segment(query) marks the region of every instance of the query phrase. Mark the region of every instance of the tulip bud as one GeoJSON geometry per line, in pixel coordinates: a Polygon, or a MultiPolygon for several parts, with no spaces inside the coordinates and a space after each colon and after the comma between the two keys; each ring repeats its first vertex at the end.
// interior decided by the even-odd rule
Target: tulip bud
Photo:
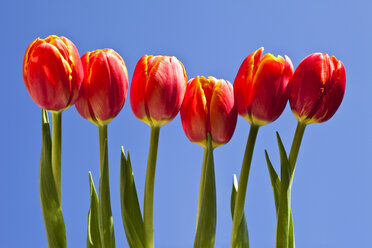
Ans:
{"type": "Polygon", "coordinates": [[[234,97],[233,88],[230,82],[222,79],[217,80],[215,77],[198,77],[191,79],[187,84],[185,96],[180,113],[183,127],[186,134],[190,141],[198,144],[205,148],[207,145],[207,134],[211,134],[213,148],[226,143],[231,139],[235,129],[237,118],[237,113],[234,102],[234,97]]]}
{"type": "Polygon", "coordinates": [[[291,82],[292,88],[289,99],[291,108],[296,118],[300,121],[307,123],[319,123],[327,121],[334,115],[341,103],[345,92],[346,80],[345,69],[343,63],[334,57],[330,57],[324,53],[315,53],[306,57],[298,66],[294,74],[291,82]]]}
{"type": "Polygon", "coordinates": [[[75,103],[79,93],[83,77],[83,71],[78,50],[72,42],[63,36],[59,37],[53,35],[43,39],[36,39],[30,44],[26,51],[23,64],[23,76],[25,84],[30,95],[37,105],[44,109],[52,111],[62,111],[75,103]]]}
{"type": "Polygon", "coordinates": [[[162,56],[150,56],[144,55],[137,64],[134,72],[131,85],[130,96],[131,107],[136,117],[151,126],[156,126],[160,127],[169,122],[177,115],[181,106],[185,92],[187,80],[186,73],[181,62],[174,57],[162,56]]]}
{"type": "Polygon", "coordinates": [[[119,114],[125,102],[128,88],[128,76],[127,69],[123,60],[120,55],[111,49],[106,49],[102,50],[98,50],[84,54],[81,59],[85,74],[79,97],[75,105],[77,110],[81,116],[97,125],[106,125],[115,117],[119,114]]]}
{"type": "Polygon", "coordinates": [[[291,61],[286,55],[285,58],[280,56],[276,57],[271,54],[266,54],[261,58],[263,52],[263,48],[258,49],[258,50],[246,57],[241,66],[234,81],[234,92],[238,113],[250,123],[259,126],[267,124],[276,120],[282,113],[288,101],[290,87],[289,86],[289,81],[293,74],[293,66],[291,61]]]}

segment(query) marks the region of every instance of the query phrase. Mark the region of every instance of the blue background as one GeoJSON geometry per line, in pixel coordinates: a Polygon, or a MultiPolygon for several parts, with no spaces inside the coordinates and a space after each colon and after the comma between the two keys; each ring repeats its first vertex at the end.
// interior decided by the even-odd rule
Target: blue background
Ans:
{"type": "MultiPolygon", "coordinates": [[[[371,164],[372,134],[370,130],[372,86],[371,43],[372,5],[370,1],[344,1],[340,0],[320,1],[171,1],[49,1],[45,0],[29,1],[0,1],[1,51],[0,68],[1,92],[1,129],[0,231],[1,247],[47,247],[39,200],[38,179],[40,148],[40,108],[32,101],[23,83],[22,72],[23,55],[28,45],[38,37],[44,38],[51,34],[66,36],[75,43],[81,55],[88,51],[105,48],[113,48],[124,58],[131,80],[136,62],[145,54],[175,55],[184,65],[189,78],[201,75],[223,78],[232,82],[244,57],[263,45],[266,52],[289,56],[296,67],[303,58],[313,52],[324,52],[334,55],[344,63],[347,75],[346,93],[340,108],[331,120],[322,124],[313,124],[307,127],[298,159],[292,194],[292,204],[297,247],[306,248],[352,247],[369,248],[372,231],[372,168],[371,164]]],[[[201,147],[190,142],[184,134],[179,115],[174,120],[161,129],[155,187],[154,217],[156,246],[161,248],[174,247],[192,247],[194,238],[196,209],[203,151],[201,147]]],[[[99,174],[98,153],[98,132],[96,126],[79,116],[74,106],[63,113],[62,169],[62,199],[69,247],[85,247],[89,198],[88,171],[92,171],[97,187],[99,174]]],[[[264,148],[268,149],[277,169],[279,160],[274,131],[279,130],[288,151],[296,128],[296,121],[288,106],[281,117],[275,122],[260,129],[253,159],[245,209],[249,230],[251,247],[274,247],[276,221],[272,191],[264,156],[264,148]]],[[[150,130],[148,126],[136,119],[131,110],[128,97],[123,110],[109,126],[109,152],[112,205],[117,247],[128,247],[122,225],[119,197],[119,164],[121,144],[131,152],[134,174],[141,205],[142,201],[150,130]]],[[[229,247],[232,223],[230,215],[230,196],[233,172],[239,174],[249,127],[247,122],[239,117],[235,134],[229,143],[215,150],[215,162],[218,211],[216,247],[229,247]]]]}

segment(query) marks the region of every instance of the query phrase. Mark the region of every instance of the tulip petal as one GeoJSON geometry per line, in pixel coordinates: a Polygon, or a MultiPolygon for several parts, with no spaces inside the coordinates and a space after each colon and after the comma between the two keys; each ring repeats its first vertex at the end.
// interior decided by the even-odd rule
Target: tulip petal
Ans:
{"type": "Polygon", "coordinates": [[[210,131],[214,145],[215,146],[227,143],[231,138],[234,132],[236,124],[237,118],[237,112],[235,107],[234,98],[234,93],[232,85],[227,81],[220,79],[217,83],[214,89],[212,99],[211,97],[209,110],[210,112],[209,119],[210,127],[210,131]]]}
{"type": "Polygon", "coordinates": [[[337,61],[333,56],[331,59],[335,69],[332,74],[332,77],[329,84],[330,85],[324,93],[321,99],[321,102],[317,111],[309,122],[324,122],[330,119],[335,113],[339,107],[342,101],[344,95],[346,83],[346,75],[344,67],[341,61],[337,61]]]}
{"type": "Polygon", "coordinates": [[[132,110],[136,117],[141,120],[149,124],[150,124],[150,120],[148,120],[145,99],[145,94],[148,75],[148,58],[153,56],[144,55],[138,62],[134,71],[130,91],[130,101],[132,110]]]}
{"type": "Polygon", "coordinates": [[[173,119],[177,114],[181,106],[185,92],[186,85],[186,81],[184,73],[184,69],[180,62],[174,57],[161,57],[151,69],[147,82],[145,94],[148,115],[151,116],[151,120],[153,125],[161,126],[173,119]]]}
{"type": "Polygon", "coordinates": [[[187,137],[193,142],[197,143],[206,148],[207,144],[207,120],[208,116],[207,101],[202,87],[200,82],[200,78],[197,77],[188,81],[187,89],[180,113],[182,122],[183,128],[187,137]]]}
{"type": "Polygon", "coordinates": [[[27,68],[28,68],[27,79],[30,94],[32,98],[37,104],[43,108],[51,110],[58,110],[66,108],[69,105],[70,93],[69,77],[71,72],[71,69],[68,63],[61,55],[57,48],[47,43],[42,43],[37,47],[29,58],[27,68]]]}
{"type": "Polygon", "coordinates": [[[311,119],[314,114],[314,109],[316,110],[317,106],[319,105],[319,101],[324,90],[324,86],[327,82],[329,73],[327,61],[324,60],[324,55],[320,53],[316,53],[309,56],[302,61],[297,68],[293,76],[292,81],[293,82],[290,97],[290,104],[292,109],[299,118],[306,118],[311,119]]]}
{"type": "Polygon", "coordinates": [[[263,58],[253,80],[253,85],[251,95],[252,100],[249,108],[249,112],[251,116],[251,121],[256,124],[260,125],[268,123],[273,121],[277,119],[280,115],[284,109],[288,98],[284,97],[280,94],[276,94],[281,90],[279,89],[284,88],[282,84],[282,79],[283,65],[280,59],[275,58],[272,54],[266,54],[263,58]]]}
{"type": "Polygon", "coordinates": [[[96,124],[101,125],[107,124],[115,117],[119,114],[125,102],[128,86],[128,79],[127,72],[124,61],[116,52],[111,49],[105,49],[87,53],[82,56],[82,60],[85,76],[80,92],[80,97],[76,103],[76,107],[79,113],[85,118],[96,124]]]}
{"type": "Polygon", "coordinates": [[[252,99],[252,95],[251,93],[253,85],[252,82],[257,70],[260,63],[262,54],[264,50],[262,46],[261,48],[246,57],[238,71],[237,75],[234,82],[234,90],[235,100],[237,104],[237,109],[239,114],[243,116],[247,114],[248,107],[251,103],[252,99]]]}

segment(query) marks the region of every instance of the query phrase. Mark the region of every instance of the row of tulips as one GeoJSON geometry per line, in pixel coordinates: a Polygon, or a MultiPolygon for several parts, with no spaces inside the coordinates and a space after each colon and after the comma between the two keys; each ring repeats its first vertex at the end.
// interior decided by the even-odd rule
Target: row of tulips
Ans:
{"type": "MultiPolygon", "coordinates": [[[[282,113],[288,100],[298,123],[290,152],[288,156],[277,132],[277,136],[280,155],[280,178],[275,170],[265,150],[266,158],[273,189],[277,219],[275,248],[294,248],[294,234],[290,200],[292,184],[297,157],[305,128],[309,123],[321,123],[331,118],[339,107],[344,95],[346,79],[344,65],[335,58],[323,53],[311,54],[302,61],[294,72],[290,58],[264,54],[262,47],[245,58],[238,72],[233,86],[228,80],[199,76],[188,81],[184,67],[175,57],[161,56],[143,56],[137,64],[132,79],[130,93],[130,105],[136,117],[150,126],[151,133],[145,184],[143,214],[141,212],[133,177],[130,156],[122,150],[120,180],[121,203],[123,223],[129,247],[146,248],[154,247],[153,208],[156,161],[160,128],[171,120],[180,112],[183,128],[190,141],[200,145],[204,150],[197,209],[194,247],[214,247],[216,224],[216,195],[213,152],[215,148],[228,142],[234,133],[238,113],[251,124],[239,180],[235,176],[231,198],[231,212],[233,221],[230,247],[249,247],[248,230],[244,213],[246,191],[255,142],[259,128],[276,120],[282,113]]],[[[24,60],[23,73],[25,84],[32,98],[42,109],[42,150],[40,164],[40,190],[41,206],[49,247],[66,247],[66,234],[61,207],[61,116],[63,111],[74,104],[81,116],[97,125],[99,132],[100,177],[98,195],[90,174],[90,207],[88,219],[87,247],[115,247],[113,220],[111,211],[107,138],[107,127],[111,120],[119,114],[125,102],[128,88],[128,73],[123,59],[113,50],[107,49],[88,52],[81,57],[73,43],[65,37],[50,36],[45,39],[36,39],[27,49],[24,60]],[[47,110],[51,113],[53,126],[51,139],[47,110]]]]}

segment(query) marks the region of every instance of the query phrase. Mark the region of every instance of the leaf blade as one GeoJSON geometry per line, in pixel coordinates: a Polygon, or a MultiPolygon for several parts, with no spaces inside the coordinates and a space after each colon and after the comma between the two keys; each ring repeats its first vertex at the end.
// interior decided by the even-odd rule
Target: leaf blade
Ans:
{"type": "Polygon", "coordinates": [[[52,170],[51,149],[51,139],[49,121],[47,111],[42,110],[42,134],[41,155],[40,159],[39,182],[40,201],[42,214],[44,222],[48,244],[49,247],[63,248],[67,247],[65,226],[61,207],[61,203],[58,196],[58,193],[54,179],[52,170]]]}
{"type": "Polygon", "coordinates": [[[204,183],[204,187],[201,206],[200,207],[199,219],[197,221],[196,236],[195,234],[194,248],[205,248],[214,247],[216,227],[217,218],[216,199],[216,193],[215,176],[214,167],[213,150],[210,135],[208,135],[207,161],[206,167],[204,183]]]}
{"type": "Polygon", "coordinates": [[[135,184],[132,169],[129,151],[126,159],[123,147],[121,149],[121,156],[120,179],[120,193],[121,207],[122,219],[125,232],[128,244],[132,248],[141,248],[145,247],[145,240],[144,225],[139,203],[135,184]]]}
{"type": "MultiPolygon", "coordinates": [[[[238,236],[236,242],[236,248],[249,248],[249,238],[248,229],[246,221],[245,214],[243,213],[242,219],[241,223],[239,227],[239,231],[238,236]]],[[[231,196],[231,215],[233,219],[234,213],[235,203],[237,192],[238,194],[238,183],[235,173],[233,176],[233,184],[231,196]]]]}
{"type": "Polygon", "coordinates": [[[278,132],[277,133],[277,138],[280,155],[281,167],[281,186],[279,206],[277,219],[276,242],[276,248],[288,248],[289,240],[290,212],[290,169],[287,154],[285,150],[284,146],[278,132]]]}
{"type": "Polygon", "coordinates": [[[91,172],[89,172],[89,176],[90,196],[90,208],[88,214],[88,220],[87,241],[87,248],[100,248],[102,247],[99,228],[99,202],[98,198],[94,184],[92,177],[91,172]]]}

